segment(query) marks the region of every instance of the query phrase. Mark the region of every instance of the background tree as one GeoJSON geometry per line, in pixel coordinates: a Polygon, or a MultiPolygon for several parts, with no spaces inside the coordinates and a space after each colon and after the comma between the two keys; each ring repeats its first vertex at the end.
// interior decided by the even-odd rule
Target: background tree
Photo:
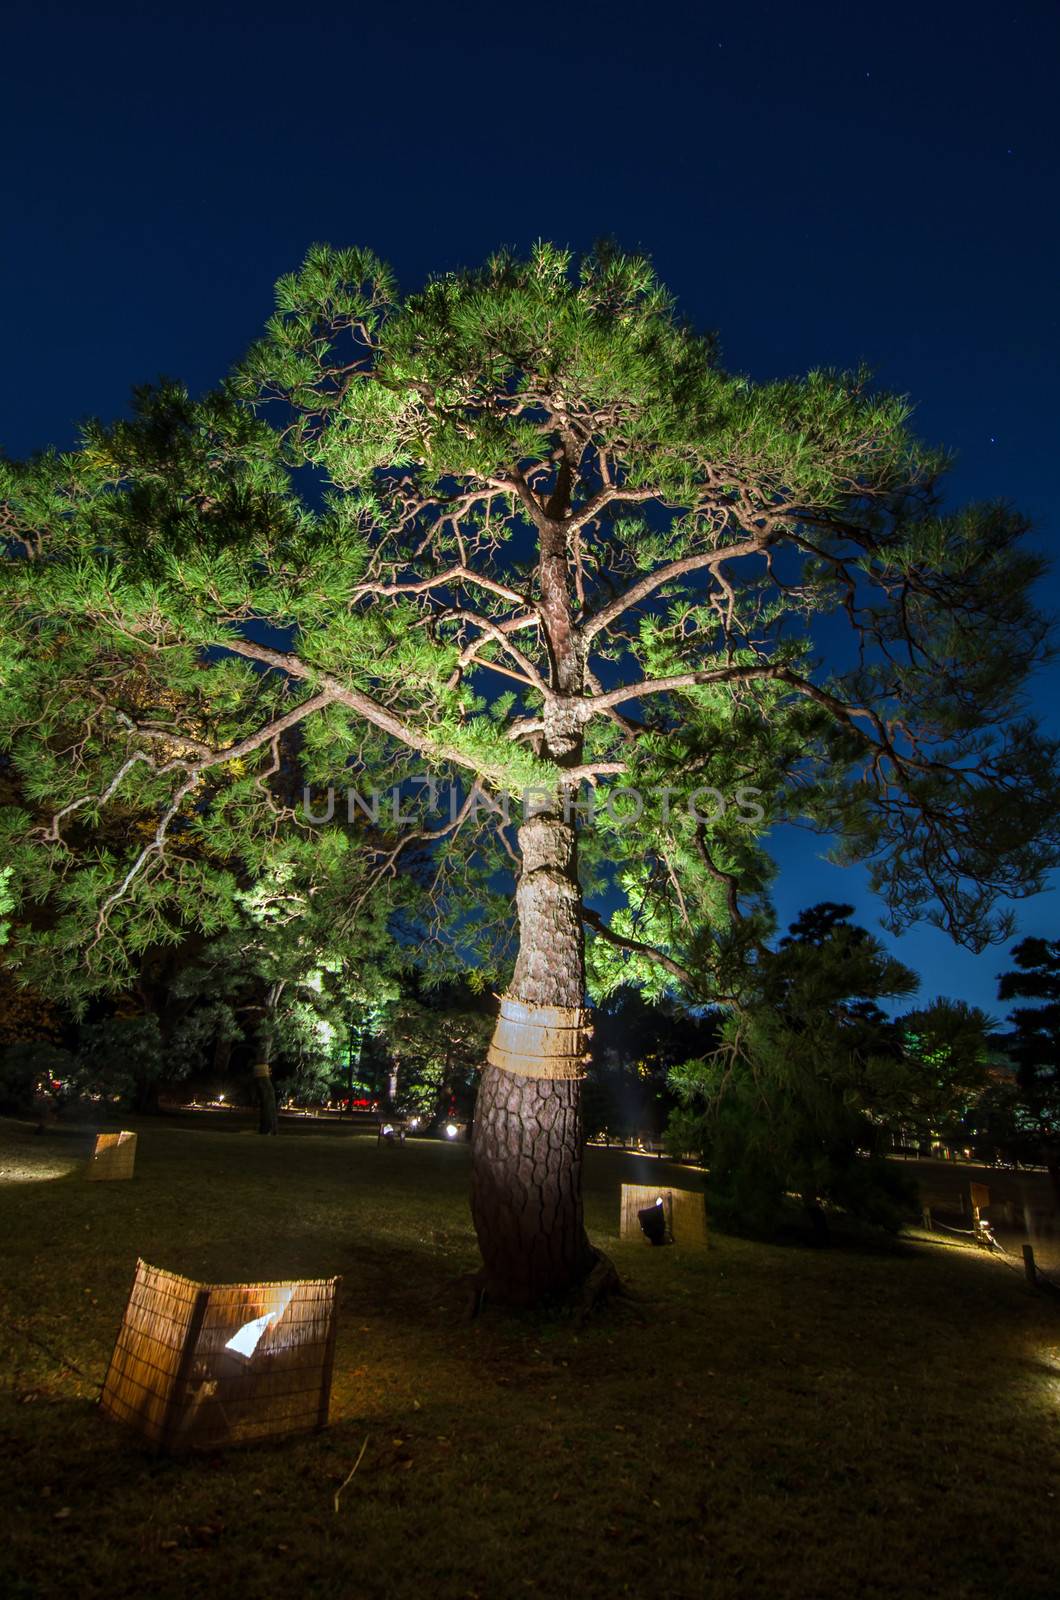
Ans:
{"type": "MultiPolygon", "coordinates": [[[[250,887],[233,895],[238,917],[230,928],[207,943],[185,966],[174,989],[186,1001],[197,1001],[201,1013],[214,1017],[214,1038],[230,1046],[249,1045],[261,1134],[277,1134],[279,1128],[273,1066],[281,1061],[290,1088],[323,1095],[340,1073],[349,1017],[377,1010],[398,993],[398,955],[386,927],[386,902],[380,897],[351,927],[343,914],[351,877],[328,877],[334,863],[325,850],[319,860],[307,861],[299,851],[285,860],[277,856],[250,887]]],[[[345,864],[346,851],[340,850],[337,860],[345,864]]]]}
{"type": "MultiPolygon", "coordinates": [[[[772,823],[798,818],[840,834],[842,859],[866,859],[897,926],[925,914],[974,946],[1004,931],[996,896],[1033,892],[1058,856],[1053,749],[1022,716],[1021,685],[1044,648],[1044,626],[1027,597],[1042,564],[1020,546],[1023,519],[999,506],[942,514],[936,485],[943,460],[910,439],[904,402],[873,393],[863,376],[824,374],[759,386],[720,368],[715,343],[685,327],[646,261],[603,248],[575,268],[566,252],[541,244],[525,262],[503,255],[402,298],[389,271],[369,252],[313,248],[302,270],[278,284],[278,311],[232,387],[195,405],[177,388],[142,396],[133,421],[88,429],[79,452],[4,470],[6,632],[0,648],[8,747],[27,799],[5,824],[21,901],[50,897],[59,917],[42,942],[57,960],[73,951],[118,982],[126,952],[168,920],[216,932],[231,916],[232,882],[201,867],[202,848],[259,869],[282,826],[267,792],[280,737],[299,725],[306,777],[461,775],[473,786],[454,811],[406,830],[400,847],[434,845],[433,953],[467,967],[470,949],[502,970],[500,870],[513,873],[519,941],[496,1039],[482,1077],[475,1120],[472,1207],[490,1293],[519,1302],[572,1289],[595,1263],[581,1220],[580,1070],[588,1036],[584,928],[593,934],[589,979],[601,991],[627,980],[714,997],[716,956],[737,916],[754,918],[769,872],[758,838],[772,823]],[[644,813],[634,828],[605,813],[590,831],[572,808],[590,784],[601,800],[618,781],[641,792],[644,813]],[[152,821],[146,841],[99,849],[93,829],[118,798],[152,821]],[[477,784],[498,804],[532,784],[536,792],[510,829],[479,809],[477,784]],[[691,779],[703,791],[693,809],[672,799],[691,779]]],[[[380,885],[395,868],[394,850],[366,843],[380,885]]]]}
{"type": "Polygon", "coordinates": [[[894,1106],[888,1118],[896,1144],[911,1138],[917,1145],[936,1138],[947,1144],[965,1141],[968,1125],[992,1085],[1001,1057],[993,1018],[976,1006],[938,996],[928,1006],[913,1009],[898,1018],[896,1026],[903,1058],[915,1069],[903,1080],[901,1101],[894,1106]]]}
{"type": "Polygon", "coordinates": [[[672,1068],[689,1060],[700,1058],[718,1044],[718,1020],[716,1014],[694,1015],[670,996],[649,1002],[640,988],[626,985],[603,998],[596,1011],[591,1058],[584,1087],[584,1113],[587,1135],[605,1133],[625,1139],[641,1134],[654,1139],[660,1136],[676,1104],[669,1080],[672,1068]]]}
{"type": "Polygon", "coordinates": [[[1060,942],[1033,937],[1022,940],[1011,951],[1016,968],[1001,975],[997,995],[1002,1002],[1016,999],[1037,1001],[1035,1005],[1017,1007],[1009,1013],[1010,1030],[1001,1041],[1015,1070],[1017,1094],[1004,1093],[1000,1086],[993,1096],[991,1121],[994,1134],[1016,1159],[1041,1159],[1046,1165],[1058,1206],[1060,1202],[1060,942]]]}
{"type": "Polygon", "coordinates": [[[216,1024],[210,1012],[189,1010],[178,1023],[163,1027],[157,1013],[117,1014],[80,1026],[73,1064],[65,1088],[69,1099],[85,1098],[123,1106],[141,1113],[158,1110],[158,1092],[163,1085],[175,1085],[201,1065],[216,1024]]]}
{"type": "Polygon", "coordinates": [[[777,1225],[787,1193],[797,1193],[817,1238],[826,1239],[825,1200],[877,1222],[896,1226],[908,1201],[900,1175],[884,1161],[886,1123],[908,1099],[909,1065],[900,1055],[898,1030],[878,1004],[914,991],[918,980],[866,930],[848,922],[853,907],[825,902],[802,913],[775,951],[762,950],[742,996],[723,1026],[721,1045],[713,1055],[675,1069],[671,1077],[686,1109],[673,1123],[671,1139],[686,1146],[695,1139],[709,1162],[711,1187],[719,1210],[745,1226],[767,1231],[777,1225]]]}
{"type": "Polygon", "coordinates": [[[474,1103],[474,1085],[492,1033],[496,1007],[475,982],[452,980],[440,985],[426,985],[413,974],[407,974],[399,997],[389,1006],[380,1023],[379,1035],[384,1055],[384,1097],[389,1108],[400,1113],[414,1112],[431,1120],[451,1113],[469,1121],[474,1103]]]}

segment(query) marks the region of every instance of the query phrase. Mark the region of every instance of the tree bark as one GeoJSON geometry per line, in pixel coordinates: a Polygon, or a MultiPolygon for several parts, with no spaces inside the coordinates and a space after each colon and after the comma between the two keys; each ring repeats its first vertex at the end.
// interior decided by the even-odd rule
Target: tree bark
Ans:
{"type": "MultiPolygon", "coordinates": [[[[473,1130],[472,1213],[484,1264],[482,1283],[489,1298],[521,1306],[569,1294],[588,1275],[596,1258],[584,1231],[581,1188],[582,1136],[580,1079],[544,1076],[550,1064],[542,1058],[540,1077],[487,1064],[478,1091],[473,1130]]],[[[523,1004],[579,1010],[584,1006],[584,946],[574,827],[556,814],[532,816],[518,831],[523,863],[517,891],[520,950],[509,994],[523,1004]]]]}
{"type": "Polygon", "coordinates": [[[802,1199],[804,1210],[810,1226],[811,1242],[817,1246],[828,1246],[832,1240],[826,1214],[816,1193],[803,1193],[802,1199]]]}
{"type": "Polygon", "coordinates": [[[280,980],[271,986],[267,992],[263,1012],[257,1026],[257,1060],[253,1068],[255,1084],[259,1099],[259,1121],[258,1132],[262,1135],[278,1135],[279,1129],[276,1097],[271,1071],[276,1029],[275,1011],[284,986],[280,980]]]}
{"type": "MultiPolygon", "coordinates": [[[[479,1280],[487,1296],[514,1305],[566,1297],[586,1282],[600,1258],[585,1235],[582,1204],[581,1066],[575,1058],[561,1059],[565,1041],[588,1042],[570,1014],[585,1022],[584,932],[575,822],[565,803],[572,790],[561,782],[554,793],[527,807],[518,838],[522,859],[516,894],[520,938],[519,953],[507,998],[528,1009],[514,1031],[525,1043],[517,1053],[510,1048],[511,1025],[502,1014],[479,1087],[472,1136],[472,1214],[485,1266],[479,1280]],[[533,1009],[542,1007],[555,1009],[536,1019],[533,1009]]],[[[552,696],[545,702],[538,752],[564,770],[580,764],[583,746],[584,661],[571,596],[567,518],[577,469],[578,447],[566,433],[552,495],[532,512],[539,536],[540,609],[549,656],[552,696]]]]}
{"type": "Polygon", "coordinates": [[[278,1115],[274,1084],[271,1075],[271,1066],[267,1063],[255,1063],[254,1068],[254,1079],[259,1099],[259,1120],[258,1133],[264,1135],[278,1135],[278,1115]]]}

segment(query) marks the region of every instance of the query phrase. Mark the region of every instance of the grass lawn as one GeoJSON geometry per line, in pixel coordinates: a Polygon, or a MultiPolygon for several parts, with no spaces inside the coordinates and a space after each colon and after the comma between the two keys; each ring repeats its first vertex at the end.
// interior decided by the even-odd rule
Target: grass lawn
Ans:
{"type": "Polygon", "coordinates": [[[618,1183],[668,1170],[613,1151],[588,1151],[586,1208],[591,1235],[612,1255],[634,1294],[577,1329],[569,1319],[489,1313],[465,1323],[453,1279],[476,1263],[466,1204],[468,1148],[424,1141],[382,1150],[368,1137],[302,1134],[276,1140],[142,1122],[133,1182],[85,1184],[76,1169],[91,1144],[87,1132],[47,1133],[0,1122],[1,1595],[34,1596],[439,1597],[619,1597],[969,1597],[1053,1600],[1060,1587],[1060,1303],[1034,1293],[1004,1263],[958,1244],[914,1236],[895,1248],[813,1250],[767,1246],[718,1235],[698,1254],[617,1241],[618,1183]],[[93,1407],[138,1256],[205,1281],[344,1275],[330,1429],[321,1435],[198,1456],[158,1457],[93,1407]],[[333,1500],[367,1438],[367,1449],[335,1512],[333,1500]]]}

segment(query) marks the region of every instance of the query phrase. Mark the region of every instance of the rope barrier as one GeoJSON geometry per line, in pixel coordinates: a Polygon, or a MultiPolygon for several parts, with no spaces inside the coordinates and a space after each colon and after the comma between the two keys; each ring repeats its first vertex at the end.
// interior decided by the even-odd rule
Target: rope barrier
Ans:
{"type": "MultiPolygon", "coordinates": [[[[986,1232],[977,1234],[976,1230],[960,1229],[944,1223],[937,1218],[932,1217],[932,1226],[966,1238],[984,1240],[988,1247],[1002,1258],[1003,1264],[1023,1276],[1024,1270],[1022,1263],[1018,1263],[1012,1253],[994,1235],[988,1223],[984,1225],[986,1232]]],[[[1035,1273],[1050,1288],[1060,1293],[1060,1283],[1053,1272],[1044,1269],[1035,1262],[1035,1273]]]]}

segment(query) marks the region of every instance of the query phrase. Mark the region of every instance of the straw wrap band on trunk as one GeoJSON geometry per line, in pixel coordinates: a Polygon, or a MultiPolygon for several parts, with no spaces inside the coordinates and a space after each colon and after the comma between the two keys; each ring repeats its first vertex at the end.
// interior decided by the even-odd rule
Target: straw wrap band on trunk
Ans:
{"type": "Polygon", "coordinates": [[[588,1046],[591,1035],[590,1013],[584,1009],[533,1005],[504,995],[500,1002],[500,1014],[487,1055],[489,1064],[513,1074],[538,1079],[579,1079],[584,1077],[588,1046]]]}
{"type": "Polygon", "coordinates": [[[271,1065],[268,1063],[258,1063],[253,1065],[252,1071],[254,1078],[267,1079],[271,1078],[271,1065]]]}

